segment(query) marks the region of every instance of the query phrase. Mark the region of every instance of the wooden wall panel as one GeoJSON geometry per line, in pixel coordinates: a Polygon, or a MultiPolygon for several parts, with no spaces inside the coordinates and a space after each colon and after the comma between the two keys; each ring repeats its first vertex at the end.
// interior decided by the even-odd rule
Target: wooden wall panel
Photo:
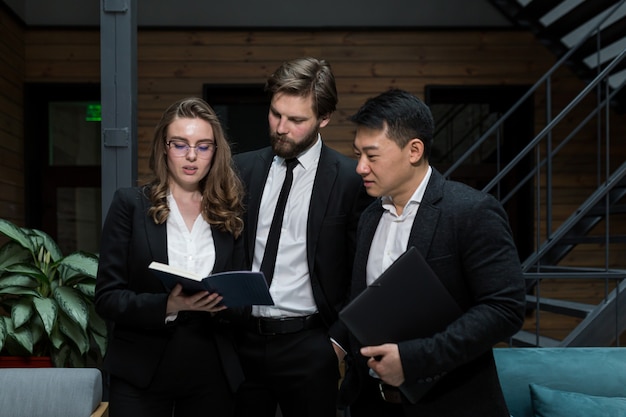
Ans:
{"type": "MultiPolygon", "coordinates": [[[[532,85],[556,62],[556,58],[527,31],[417,31],[405,30],[383,31],[279,31],[161,30],[139,30],[138,37],[138,166],[140,178],[147,173],[147,155],[154,127],[162,112],[171,102],[186,96],[201,96],[203,83],[220,84],[263,83],[268,75],[284,60],[311,55],[329,60],[336,75],[340,102],[331,122],[322,132],[326,144],[350,156],[353,127],[347,118],[368,98],[392,87],[404,88],[423,98],[426,85],[467,86],[532,85]]],[[[21,33],[16,27],[8,29],[14,41],[8,49],[18,56],[25,56],[25,77],[27,82],[100,82],[100,41],[98,32],[93,30],[64,30],[30,29],[25,33],[25,52],[19,52],[21,33]]],[[[595,187],[596,128],[591,125],[569,145],[567,150],[555,160],[554,194],[564,198],[555,204],[555,226],[564,221],[595,187]]],[[[563,67],[552,76],[552,117],[556,116],[583,88],[584,83],[563,67]]],[[[612,146],[612,167],[625,159],[626,145],[623,140],[626,124],[623,115],[613,118],[613,137],[618,138],[612,146]]],[[[567,264],[585,266],[602,261],[602,245],[581,247],[567,258],[567,264]]],[[[548,98],[542,86],[535,95],[535,132],[539,132],[546,126],[545,105],[548,98]]],[[[560,143],[588,111],[576,109],[554,133],[554,142],[560,143]]],[[[611,251],[611,265],[623,265],[623,247],[611,251]]],[[[551,323],[557,335],[574,325],[566,320],[551,323]]],[[[0,88],[6,73],[19,74],[20,68],[14,68],[5,62],[0,74],[0,88]]],[[[578,298],[584,299],[587,286],[575,289],[578,298]]],[[[4,55],[6,41],[0,41],[0,51],[4,55]]],[[[0,129],[12,131],[3,120],[0,129]]],[[[549,290],[558,293],[560,288],[552,286],[549,290]]],[[[626,227],[621,219],[615,227],[626,227]]],[[[545,235],[545,226],[542,222],[541,233],[545,235]]],[[[18,103],[14,97],[7,102],[18,103]]]]}
{"type": "Polygon", "coordinates": [[[14,16],[8,12],[5,7],[0,7],[0,218],[7,219],[21,225],[24,223],[24,147],[23,124],[23,79],[25,59],[24,54],[24,30],[14,16]]]}
{"type": "MultiPolygon", "coordinates": [[[[141,31],[138,38],[139,106],[150,109],[152,116],[157,117],[160,110],[177,97],[201,94],[202,83],[263,83],[268,74],[284,60],[305,55],[314,55],[329,60],[336,75],[340,100],[337,112],[324,132],[326,142],[343,153],[350,154],[353,126],[346,120],[367,98],[391,87],[405,88],[422,97],[426,84],[464,85],[531,84],[553,63],[554,58],[527,33],[519,32],[495,33],[489,32],[417,32],[413,31],[371,32],[330,31],[326,32],[266,32],[196,31],[188,32],[166,31],[141,31]],[[501,57],[514,55],[513,61],[506,61],[501,57]],[[518,48],[519,52],[511,54],[511,48],[518,48]]],[[[148,140],[151,134],[150,125],[143,125],[140,118],[140,138],[148,140]]],[[[145,168],[145,162],[140,161],[140,171],[145,168]]]]}
{"type": "MultiPolygon", "coordinates": [[[[423,98],[426,85],[533,85],[554,63],[556,58],[527,31],[252,31],[140,30],[138,34],[138,147],[140,151],[138,166],[140,178],[147,173],[147,151],[155,123],[167,105],[184,96],[201,95],[203,83],[222,84],[263,83],[268,75],[284,60],[306,55],[313,55],[329,60],[336,75],[340,99],[338,109],[331,122],[323,131],[323,137],[328,144],[343,153],[350,155],[353,126],[347,119],[369,97],[392,87],[404,88],[423,98]]],[[[26,81],[67,82],[99,82],[99,37],[96,30],[60,30],[32,29],[26,33],[26,81]]],[[[585,188],[593,177],[578,164],[570,162],[594,150],[588,136],[580,135],[556,161],[558,176],[554,182],[556,189],[585,188]]],[[[552,79],[553,93],[551,97],[554,117],[583,88],[584,84],[566,69],[559,69],[552,79]]],[[[536,95],[535,132],[541,131],[546,123],[544,107],[547,97],[541,88],[536,95]]],[[[577,109],[555,136],[555,144],[572,129],[581,114],[577,109]]],[[[566,203],[556,207],[564,212],[556,217],[565,219],[574,206],[566,203]]]]}

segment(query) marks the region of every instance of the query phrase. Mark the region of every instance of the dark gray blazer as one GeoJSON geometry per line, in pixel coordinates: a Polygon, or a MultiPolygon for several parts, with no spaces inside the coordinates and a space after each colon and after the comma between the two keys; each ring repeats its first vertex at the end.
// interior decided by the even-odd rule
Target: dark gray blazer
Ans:
{"type": "MultiPolygon", "coordinates": [[[[104,360],[104,367],[108,372],[143,388],[149,385],[156,371],[172,333],[172,327],[177,325],[176,321],[166,325],[165,321],[168,292],[162,282],[151,273],[147,266],[153,261],[168,263],[166,224],[157,225],[147,214],[151,203],[144,193],[144,189],[135,187],[116,190],[103,229],[95,298],[97,311],[110,325],[107,350],[104,360]]],[[[214,272],[243,268],[243,247],[239,238],[236,242],[232,235],[212,227],[216,253],[214,272]]],[[[227,333],[213,331],[211,335],[215,340],[226,376],[234,391],[242,381],[243,375],[232,341],[227,333]]],[[[208,313],[196,312],[190,312],[206,321],[207,332],[216,328],[216,324],[208,313]]]]}
{"type": "MultiPolygon", "coordinates": [[[[337,319],[337,314],[347,300],[355,248],[355,234],[359,216],[363,210],[373,200],[365,192],[361,178],[356,172],[356,162],[323,144],[313,187],[308,217],[306,242],[307,248],[308,265],[314,297],[318,308],[326,325],[331,326],[337,319]]],[[[234,160],[246,189],[245,203],[247,212],[245,219],[245,239],[244,246],[249,266],[253,258],[254,246],[261,197],[274,155],[270,146],[262,149],[235,155],[234,160]]],[[[299,186],[295,182],[293,187],[299,186]]]]}
{"type": "MultiPolygon", "coordinates": [[[[444,376],[422,400],[413,407],[416,415],[433,416],[508,416],[498,380],[491,348],[499,342],[505,341],[520,329],[524,321],[525,299],[525,285],[519,260],[505,212],[498,201],[490,195],[453,181],[448,181],[434,168],[409,236],[409,245],[418,249],[464,311],[463,315],[442,332],[430,338],[410,340],[398,343],[407,385],[444,376]]],[[[366,266],[372,240],[383,211],[380,198],[362,214],[358,229],[352,291],[353,297],[365,288],[366,266]]],[[[358,342],[352,338],[351,350],[355,358],[360,358],[358,342]]],[[[362,378],[366,370],[365,362],[361,361],[358,373],[362,378]]],[[[351,384],[359,384],[347,377],[348,391],[356,389],[351,384]]],[[[406,320],[428,320],[427,316],[408,318],[406,320]]]]}

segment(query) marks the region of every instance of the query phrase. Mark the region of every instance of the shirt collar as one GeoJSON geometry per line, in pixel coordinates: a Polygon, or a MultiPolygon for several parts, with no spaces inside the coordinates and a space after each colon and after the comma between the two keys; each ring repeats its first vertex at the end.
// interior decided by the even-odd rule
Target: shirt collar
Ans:
{"type": "MultiPolygon", "coordinates": [[[[403,214],[406,210],[410,205],[419,205],[425,193],[426,187],[429,181],[433,169],[429,166],[426,174],[421,182],[415,190],[411,197],[404,207],[403,214]]],[[[382,196],[381,199],[382,205],[385,210],[390,212],[396,215],[396,210],[391,196],[382,196]]]]}

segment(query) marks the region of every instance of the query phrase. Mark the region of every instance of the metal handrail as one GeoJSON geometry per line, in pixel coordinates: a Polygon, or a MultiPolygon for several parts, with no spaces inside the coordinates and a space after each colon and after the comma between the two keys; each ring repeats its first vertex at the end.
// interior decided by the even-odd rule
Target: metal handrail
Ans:
{"type": "MultiPolygon", "coordinates": [[[[536,92],[544,87],[546,125],[524,148],[502,167],[498,164],[495,175],[482,191],[493,192],[495,186],[498,198],[504,204],[509,200],[533,179],[537,179],[536,194],[536,249],[522,264],[525,279],[528,284],[537,284],[543,279],[564,281],[573,279],[600,280],[605,282],[604,299],[582,323],[561,343],[565,345],[580,343],[592,333],[599,331],[594,320],[606,322],[607,316],[615,317],[615,337],[625,328],[624,298],[626,283],[626,269],[609,269],[608,255],[609,251],[609,191],[626,176],[626,163],[611,171],[609,155],[610,138],[609,129],[605,129],[606,141],[603,152],[600,143],[601,131],[598,127],[598,150],[597,189],[556,231],[552,231],[552,160],[595,116],[599,122],[609,125],[609,106],[612,100],[626,85],[626,80],[615,86],[610,85],[610,77],[619,64],[626,60],[626,48],[607,63],[600,63],[602,27],[626,2],[622,0],[609,9],[591,30],[571,48],[494,124],[479,138],[452,164],[444,174],[448,178],[463,164],[469,161],[486,141],[501,133],[505,122],[536,92]],[[605,222],[605,265],[601,268],[558,267],[554,265],[541,265],[542,257],[551,255],[554,248],[557,252],[553,258],[558,259],[569,250],[568,246],[559,247],[557,242],[569,233],[595,205],[600,203],[604,198],[605,222]],[[595,76],[554,118],[552,114],[552,78],[556,71],[565,65],[578,50],[596,36],[598,63],[595,76]],[[587,97],[595,91],[597,99],[596,105],[553,149],[552,142],[553,129],[587,97]],[[528,174],[523,174],[523,178],[507,188],[505,196],[500,196],[500,183],[527,157],[535,150],[535,161],[528,174]],[[545,170],[545,200],[542,194],[543,184],[539,181],[545,170]],[[615,281],[616,289],[610,292],[609,283],[615,281]],[[604,173],[600,168],[602,163],[600,155],[604,155],[604,173]],[[542,203],[546,211],[546,218],[542,219],[542,203]],[[540,144],[546,144],[542,154],[540,144]],[[600,121],[603,110],[605,119],[600,121]],[[540,227],[545,226],[545,235],[540,227]]],[[[535,345],[540,346],[540,316],[536,315],[535,345]]],[[[542,297],[537,285],[535,307],[538,311],[542,297]]]]}
{"type": "MultiPolygon", "coordinates": [[[[586,86],[556,117],[549,122],[536,137],[494,177],[483,189],[483,191],[489,192],[493,186],[499,182],[503,176],[509,173],[530,151],[534,150],[540,141],[564,118],[568,115],[570,111],[584,99],[591,90],[595,89],[598,84],[610,75],[610,73],[626,56],[626,48],[618,56],[613,59],[611,63],[586,86]]],[[[626,82],[622,82],[619,86],[612,91],[608,97],[601,101],[601,104],[594,108],[589,115],[594,115],[598,112],[601,105],[603,105],[621,90],[626,84],[626,82]]],[[[559,146],[548,156],[552,158],[563,146],[559,146]]],[[[583,120],[588,122],[588,119],[583,120]]]]}
{"type": "Polygon", "coordinates": [[[601,27],[626,1],[622,0],[608,13],[573,47],[562,56],[531,88],[493,125],[454,163],[448,169],[444,174],[445,178],[449,178],[453,172],[469,158],[473,152],[477,150],[488,138],[501,128],[505,121],[533,94],[545,83],[549,81],[554,72],[563,66],[569,59],[586,41],[599,32],[601,27]]]}

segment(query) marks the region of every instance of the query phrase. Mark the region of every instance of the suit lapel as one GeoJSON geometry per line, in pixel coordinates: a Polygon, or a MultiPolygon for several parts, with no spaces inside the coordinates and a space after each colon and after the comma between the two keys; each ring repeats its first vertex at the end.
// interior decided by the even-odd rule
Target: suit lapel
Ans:
{"type": "Polygon", "coordinates": [[[331,197],[331,190],[338,174],[338,162],[328,153],[325,145],[323,145],[321,151],[317,170],[312,192],[307,224],[307,255],[309,266],[309,271],[314,271],[315,248],[317,247],[319,235],[326,212],[325,208],[328,204],[331,197]]]}
{"type": "MultiPolygon", "coordinates": [[[[415,246],[426,259],[429,248],[433,239],[440,215],[440,211],[437,204],[442,197],[444,180],[443,176],[433,168],[433,171],[411,229],[408,246],[415,246]]],[[[370,248],[381,217],[384,212],[380,198],[378,199],[375,207],[371,207],[362,214],[359,225],[359,233],[357,237],[357,247],[354,267],[352,292],[353,296],[361,292],[366,287],[366,269],[370,248]]]]}
{"type": "Polygon", "coordinates": [[[150,203],[148,199],[145,195],[147,188],[143,188],[141,195],[141,204],[146,234],[146,240],[153,260],[163,263],[168,263],[166,224],[155,224],[151,217],[147,214],[150,206],[150,203]]]}
{"type": "Polygon", "coordinates": [[[381,217],[384,212],[382,206],[381,199],[376,199],[375,206],[371,206],[361,215],[359,227],[353,272],[353,276],[352,295],[354,296],[366,288],[366,272],[367,262],[372,242],[381,217]]]}
{"type": "Polygon", "coordinates": [[[415,246],[422,255],[426,258],[428,253],[429,248],[433,238],[439,216],[439,211],[436,207],[429,205],[425,205],[422,203],[419,208],[412,227],[409,239],[409,246],[415,246]]]}
{"type": "Polygon", "coordinates": [[[429,248],[433,239],[440,215],[440,211],[436,204],[442,197],[444,180],[440,173],[433,168],[432,173],[423,198],[421,202],[412,227],[409,239],[409,246],[415,246],[424,257],[427,258],[429,248]]]}
{"type": "MultiPolygon", "coordinates": [[[[145,198],[141,198],[141,203],[143,211],[146,215],[144,217],[145,221],[146,239],[153,260],[163,263],[169,263],[167,252],[167,228],[165,223],[158,225],[147,215],[147,211],[150,205],[149,201],[145,198]]],[[[216,254],[216,258],[214,270],[220,271],[223,270],[226,264],[227,257],[223,256],[223,252],[228,248],[230,238],[230,234],[222,232],[212,225],[211,228],[216,254]]]]}
{"type": "MultiPolygon", "coordinates": [[[[326,300],[319,278],[315,272],[315,263],[317,247],[320,233],[326,213],[326,209],[331,198],[331,193],[338,174],[339,162],[332,154],[328,152],[328,148],[322,144],[318,165],[312,191],[307,223],[307,236],[306,243],[308,267],[310,274],[311,288],[319,310],[322,316],[328,318],[337,316],[333,309],[326,300]]],[[[335,188],[335,193],[339,192],[335,188]]]]}
{"type": "Polygon", "coordinates": [[[247,202],[248,200],[247,214],[248,218],[247,225],[247,240],[249,244],[247,248],[248,254],[247,254],[251,264],[254,255],[254,251],[259,211],[262,195],[273,158],[273,154],[271,148],[267,148],[267,151],[259,153],[253,162],[254,165],[250,172],[249,185],[247,202]]]}
{"type": "Polygon", "coordinates": [[[223,271],[227,265],[228,257],[223,254],[228,248],[232,237],[229,233],[220,231],[217,227],[211,225],[211,230],[214,243],[215,253],[216,258],[214,267],[212,271],[223,271]]]}

